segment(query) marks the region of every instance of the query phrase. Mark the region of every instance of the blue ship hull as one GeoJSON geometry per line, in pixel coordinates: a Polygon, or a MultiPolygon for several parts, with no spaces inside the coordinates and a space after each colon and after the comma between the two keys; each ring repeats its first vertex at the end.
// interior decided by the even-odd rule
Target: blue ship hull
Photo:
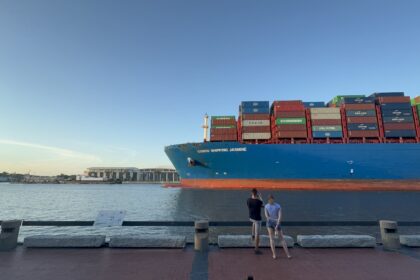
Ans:
{"type": "Polygon", "coordinates": [[[165,148],[165,152],[177,170],[183,182],[192,181],[196,184],[210,180],[218,181],[229,180],[278,180],[410,180],[420,182],[420,144],[305,144],[243,144],[236,142],[205,142],[203,143],[191,143],[169,146],[165,148]]]}

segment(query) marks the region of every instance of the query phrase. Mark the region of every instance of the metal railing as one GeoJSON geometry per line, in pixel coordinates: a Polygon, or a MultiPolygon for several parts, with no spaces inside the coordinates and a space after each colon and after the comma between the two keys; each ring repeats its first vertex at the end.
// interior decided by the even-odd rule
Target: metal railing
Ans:
{"type": "MultiPolygon", "coordinates": [[[[377,221],[286,221],[282,222],[282,226],[289,227],[302,227],[319,226],[323,227],[356,226],[379,226],[379,220],[377,221]]],[[[122,226],[127,227],[134,227],[132,226],[141,227],[157,226],[170,227],[194,227],[194,221],[124,221],[122,226]]],[[[21,226],[49,226],[62,227],[85,226],[93,226],[95,221],[38,221],[24,220],[21,226]]],[[[246,227],[251,225],[251,222],[247,221],[209,221],[209,227],[246,227]]],[[[420,221],[399,221],[398,226],[420,226],[420,221]]],[[[262,221],[263,225],[265,225],[265,221],[262,221]]]]}

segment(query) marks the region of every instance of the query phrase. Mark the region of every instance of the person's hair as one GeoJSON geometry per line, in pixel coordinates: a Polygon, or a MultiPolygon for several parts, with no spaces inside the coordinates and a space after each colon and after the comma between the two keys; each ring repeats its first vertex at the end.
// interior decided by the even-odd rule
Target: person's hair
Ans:
{"type": "Polygon", "coordinates": [[[251,193],[255,196],[257,196],[258,192],[256,188],[253,188],[251,191],[251,193]]]}
{"type": "Polygon", "coordinates": [[[271,193],[268,197],[268,199],[270,199],[274,200],[274,197],[271,193]]]}

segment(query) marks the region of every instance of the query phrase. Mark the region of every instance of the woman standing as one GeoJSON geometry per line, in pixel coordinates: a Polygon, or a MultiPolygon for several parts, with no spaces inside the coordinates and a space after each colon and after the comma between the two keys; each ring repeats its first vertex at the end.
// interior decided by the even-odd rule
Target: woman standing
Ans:
{"type": "Polygon", "coordinates": [[[265,206],[265,215],[267,220],[266,223],[269,236],[270,240],[270,244],[273,256],[273,259],[276,259],[274,235],[279,236],[281,240],[281,243],[286,254],[289,259],[292,257],[289,253],[286,242],[285,242],[282,230],[280,225],[281,219],[281,206],[277,203],[275,203],[273,195],[269,195],[268,202],[265,206]]]}

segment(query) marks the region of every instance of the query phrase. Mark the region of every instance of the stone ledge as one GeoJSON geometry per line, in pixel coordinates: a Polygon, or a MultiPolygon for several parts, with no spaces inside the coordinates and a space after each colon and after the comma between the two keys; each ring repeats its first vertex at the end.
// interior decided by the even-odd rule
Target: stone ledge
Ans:
{"type": "MultiPolygon", "coordinates": [[[[218,246],[221,248],[245,248],[254,247],[254,243],[252,240],[250,235],[218,235],[218,246]]],[[[270,247],[269,239],[269,235],[260,235],[260,247],[270,247]]],[[[294,247],[294,239],[290,236],[284,235],[284,237],[288,247],[294,247]]],[[[275,238],[275,243],[277,247],[281,246],[279,238],[275,238]]]]}
{"type": "Polygon", "coordinates": [[[23,243],[25,247],[32,248],[95,248],[103,246],[105,243],[105,235],[39,235],[35,236],[29,236],[25,238],[23,243]]]}
{"type": "Polygon", "coordinates": [[[420,235],[400,235],[400,243],[405,246],[410,247],[420,247],[420,235]]]}
{"type": "Polygon", "coordinates": [[[376,240],[374,237],[367,235],[297,235],[297,242],[301,247],[310,248],[332,248],[355,247],[363,248],[370,247],[376,247],[376,240]]]}
{"type": "Polygon", "coordinates": [[[148,237],[123,235],[119,235],[110,237],[109,247],[116,248],[184,248],[186,244],[186,236],[168,236],[160,237],[152,236],[148,237]]]}

